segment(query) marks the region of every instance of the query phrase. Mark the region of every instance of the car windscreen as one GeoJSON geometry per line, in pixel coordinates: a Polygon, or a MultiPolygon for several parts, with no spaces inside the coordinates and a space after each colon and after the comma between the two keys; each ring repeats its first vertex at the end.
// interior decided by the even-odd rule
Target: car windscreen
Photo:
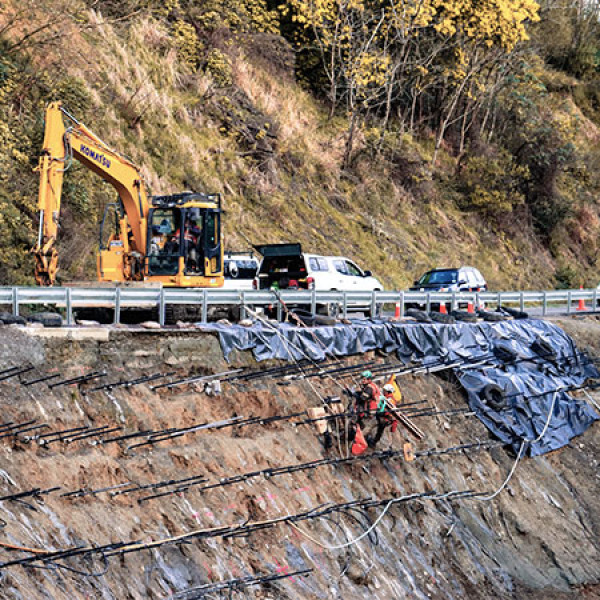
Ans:
{"type": "Polygon", "coordinates": [[[455,284],[458,280],[458,271],[455,269],[444,270],[430,271],[424,274],[418,282],[420,285],[441,284],[455,284]]]}

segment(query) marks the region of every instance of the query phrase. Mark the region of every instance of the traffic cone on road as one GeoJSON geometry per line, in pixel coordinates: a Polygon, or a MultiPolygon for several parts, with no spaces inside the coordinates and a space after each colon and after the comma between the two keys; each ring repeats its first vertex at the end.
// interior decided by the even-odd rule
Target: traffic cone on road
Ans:
{"type": "Polygon", "coordinates": [[[440,314],[448,314],[445,303],[440,303],[440,314]]]}
{"type": "Polygon", "coordinates": [[[472,302],[468,302],[467,307],[467,312],[471,314],[474,314],[474,306],[472,302]]]}
{"type": "Polygon", "coordinates": [[[395,310],[394,317],[395,319],[399,319],[400,317],[400,302],[397,302],[395,306],[395,310]]]}
{"type": "MultiPolygon", "coordinates": [[[[585,302],[583,298],[580,298],[578,302],[577,311],[586,311],[587,309],[585,305],[585,302]]],[[[580,288],[580,290],[583,290],[583,286],[581,283],[580,288]]]]}

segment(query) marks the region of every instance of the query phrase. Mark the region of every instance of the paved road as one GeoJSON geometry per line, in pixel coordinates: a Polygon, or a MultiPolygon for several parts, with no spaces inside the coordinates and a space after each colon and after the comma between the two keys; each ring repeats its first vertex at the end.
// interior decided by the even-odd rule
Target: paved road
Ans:
{"type": "MultiPolygon", "coordinates": [[[[600,315],[600,310],[593,311],[590,306],[587,306],[585,311],[581,311],[577,310],[577,305],[574,303],[569,314],[566,306],[547,306],[545,317],[550,317],[573,316],[578,315],[582,316],[587,315],[600,315]]],[[[528,307],[526,305],[525,310],[530,316],[540,318],[544,317],[542,306],[528,307]]],[[[394,317],[394,311],[390,310],[384,310],[381,316],[388,317],[394,317]]],[[[494,307],[488,306],[489,311],[495,311],[494,307]]],[[[354,313],[355,316],[363,315],[363,313],[354,313]]],[[[354,316],[351,312],[349,316],[354,316]]]]}

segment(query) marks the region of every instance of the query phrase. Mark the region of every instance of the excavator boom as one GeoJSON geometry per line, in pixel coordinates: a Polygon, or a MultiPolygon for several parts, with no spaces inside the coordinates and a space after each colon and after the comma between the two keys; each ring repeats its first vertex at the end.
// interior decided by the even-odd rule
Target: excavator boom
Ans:
{"type": "Polygon", "coordinates": [[[38,168],[40,173],[39,204],[40,218],[37,244],[32,251],[35,257],[35,278],[39,285],[47,286],[55,284],[58,267],[57,241],[64,173],[75,159],[114,187],[120,199],[108,206],[115,214],[115,229],[107,236],[103,235],[107,212],[102,222],[97,263],[99,280],[107,282],[146,281],[174,287],[221,287],[223,283],[223,251],[221,241],[221,204],[219,195],[188,192],[171,195],[149,197],[139,168],[128,159],[110,147],[63,108],[60,102],[53,102],[47,107],[44,141],[38,168]]]}
{"type": "Polygon", "coordinates": [[[146,247],[148,203],[147,193],[139,169],[130,161],[111,148],[98,137],[68,113],[58,101],[49,105],[46,111],[46,122],[43,148],[39,163],[40,183],[38,202],[40,213],[40,224],[37,244],[33,251],[36,258],[36,280],[41,285],[52,285],[55,281],[58,265],[58,257],[56,247],[64,171],[68,169],[74,158],[112,185],[117,191],[126,213],[131,233],[128,237],[131,245],[130,250],[143,255],[146,247]],[[65,117],[70,121],[70,126],[65,128],[65,117]]]}

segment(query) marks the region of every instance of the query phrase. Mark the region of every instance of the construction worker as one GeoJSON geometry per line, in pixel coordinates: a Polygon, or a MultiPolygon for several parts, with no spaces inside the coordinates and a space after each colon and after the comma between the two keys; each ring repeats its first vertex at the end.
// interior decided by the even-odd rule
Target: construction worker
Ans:
{"type": "Polygon", "coordinates": [[[375,416],[382,399],[382,393],[380,388],[373,380],[373,375],[371,371],[367,370],[361,373],[360,390],[355,394],[356,400],[355,406],[356,416],[356,430],[360,431],[366,441],[365,445],[371,446],[370,439],[374,439],[376,435],[377,421],[375,416]]]}
{"type": "Polygon", "coordinates": [[[160,251],[161,251],[165,244],[165,235],[161,231],[160,226],[156,225],[152,227],[152,233],[150,254],[154,255],[158,255],[160,251]]]}
{"type": "Polygon", "coordinates": [[[367,370],[362,372],[358,390],[353,390],[350,394],[354,399],[354,403],[351,410],[355,413],[355,417],[349,424],[347,434],[349,442],[353,442],[352,449],[352,454],[357,455],[362,454],[368,447],[362,431],[365,425],[365,420],[371,412],[374,413],[381,394],[378,386],[373,381],[373,373],[367,370]]]}
{"type": "Polygon", "coordinates": [[[379,404],[381,396],[381,391],[378,385],[373,380],[373,375],[371,371],[366,370],[361,374],[360,389],[356,397],[356,402],[355,407],[358,417],[359,424],[366,415],[375,413],[379,404]]]}
{"type": "Polygon", "coordinates": [[[186,268],[191,271],[198,271],[198,257],[197,246],[199,229],[197,227],[195,222],[188,221],[185,226],[184,231],[184,251],[186,258],[186,268]]]}
{"type": "Polygon", "coordinates": [[[403,400],[402,398],[402,394],[399,387],[397,379],[396,374],[393,374],[390,378],[386,383],[392,387],[387,389],[393,389],[393,402],[396,407],[401,404],[403,400]]]}
{"type": "Polygon", "coordinates": [[[375,433],[371,435],[367,435],[366,439],[369,447],[374,448],[378,443],[387,427],[391,425],[391,432],[394,433],[397,428],[398,422],[395,418],[392,411],[395,407],[395,401],[394,396],[396,389],[393,384],[387,383],[382,387],[382,395],[378,404],[376,414],[376,428],[375,433]]]}
{"type": "Polygon", "coordinates": [[[163,252],[168,255],[172,255],[179,254],[179,233],[169,235],[163,249],[163,252]]]}

